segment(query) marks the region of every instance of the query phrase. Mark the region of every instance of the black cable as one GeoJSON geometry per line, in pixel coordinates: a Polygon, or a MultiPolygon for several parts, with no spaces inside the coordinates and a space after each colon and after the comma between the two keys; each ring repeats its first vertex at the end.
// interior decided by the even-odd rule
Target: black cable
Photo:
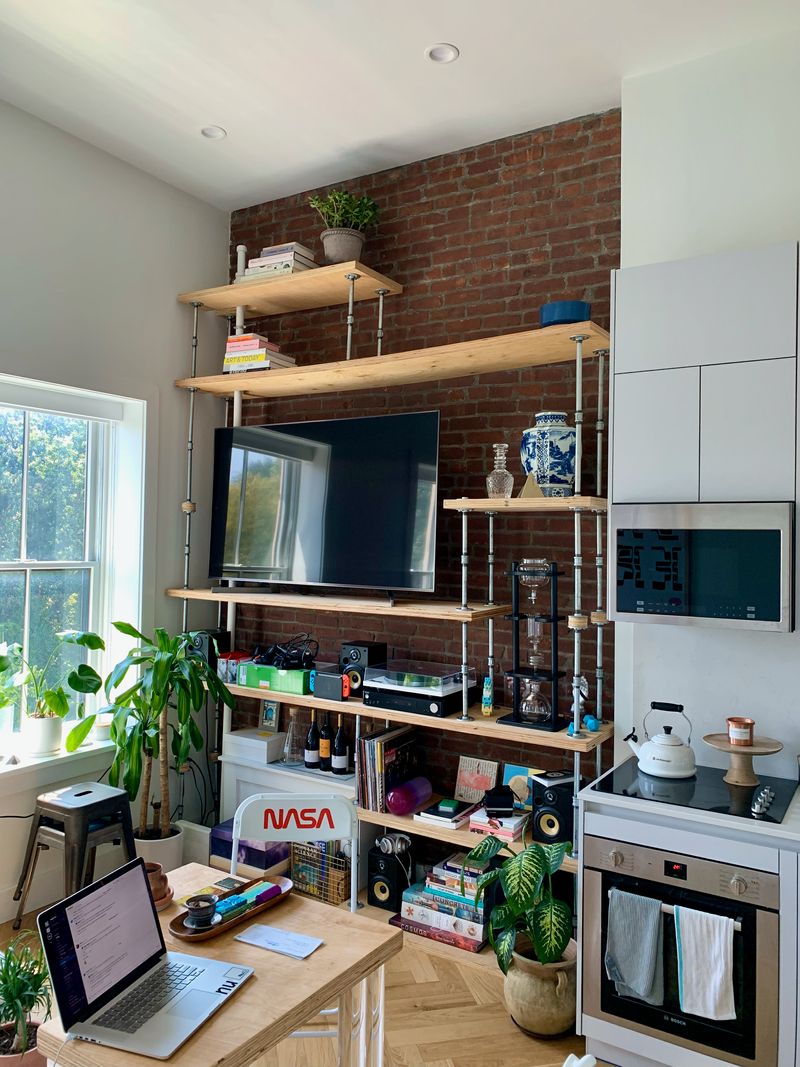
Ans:
{"type": "Polygon", "coordinates": [[[12,814],[0,815],[0,819],[17,819],[21,820],[26,819],[33,818],[34,813],[30,813],[25,815],[12,814]]]}
{"type": "Polygon", "coordinates": [[[188,761],[188,765],[193,777],[193,781],[201,804],[201,823],[205,824],[206,820],[210,814],[208,804],[208,794],[207,785],[200,766],[191,756],[188,761]],[[202,795],[198,784],[195,766],[200,775],[200,780],[202,784],[202,795]]]}

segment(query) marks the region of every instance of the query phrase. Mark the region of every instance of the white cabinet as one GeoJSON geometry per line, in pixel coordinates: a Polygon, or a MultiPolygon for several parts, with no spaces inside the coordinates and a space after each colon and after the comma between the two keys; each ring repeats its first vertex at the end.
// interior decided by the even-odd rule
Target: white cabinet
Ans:
{"type": "Polygon", "coordinates": [[[791,357],[796,354],[797,246],[794,242],[757,249],[623,269],[615,272],[614,356],[617,373],[791,357]]]}
{"type": "Polygon", "coordinates": [[[612,454],[613,458],[612,497],[614,502],[689,502],[698,500],[699,446],[700,369],[696,367],[614,375],[612,454]]]}
{"type": "Polygon", "coordinates": [[[796,401],[796,360],[792,358],[702,367],[700,374],[700,501],[752,501],[793,500],[795,495],[796,401]]]}

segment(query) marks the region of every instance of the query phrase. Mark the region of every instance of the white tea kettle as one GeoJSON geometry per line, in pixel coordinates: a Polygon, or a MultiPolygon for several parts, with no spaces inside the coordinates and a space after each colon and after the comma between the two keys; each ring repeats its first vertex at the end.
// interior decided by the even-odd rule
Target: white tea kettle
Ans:
{"type": "Polygon", "coordinates": [[[643,728],[646,740],[641,744],[634,730],[624,739],[637,756],[639,771],[655,777],[680,779],[692,777],[696,771],[696,760],[691,745],[692,723],[685,714],[683,705],[653,701],[643,723],[643,728]],[[672,725],[667,724],[663,725],[663,732],[651,738],[647,732],[646,724],[648,716],[654,711],[658,711],[679,714],[687,722],[689,729],[688,741],[684,742],[680,736],[674,734],[672,725]]]}

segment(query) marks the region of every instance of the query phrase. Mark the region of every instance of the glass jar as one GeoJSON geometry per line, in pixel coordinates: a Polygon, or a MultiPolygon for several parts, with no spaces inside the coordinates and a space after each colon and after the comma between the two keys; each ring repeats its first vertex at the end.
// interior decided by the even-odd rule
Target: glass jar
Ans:
{"type": "Polygon", "coordinates": [[[494,453],[494,467],[486,477],[487,497],[492,498],[510,498],[513,488],[513,476],[507,469],[507,459],[508,445],[503,443],[497,443],[492,445],[494,453]]]}

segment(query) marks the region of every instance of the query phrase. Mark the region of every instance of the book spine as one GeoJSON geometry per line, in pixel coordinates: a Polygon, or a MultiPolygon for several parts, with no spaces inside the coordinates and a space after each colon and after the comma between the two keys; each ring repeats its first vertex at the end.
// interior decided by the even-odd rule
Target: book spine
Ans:
{"type": "Polygon", "coordinates": [[[482,924],[484,919],[484,914],[482,906],[478,907],[461,904],[431,890],[420,890],[408,889],[403,892],[403,902],[418,907],[425,907],[448,915],[457,916],[467,921],[482,924]]]}
{"type": "Polygon", "coordinates": [[[466,905],[473,908],[476,906],[474,896],[462,895],[436,883],[432,883],[429,878],[426,882],[426,892],[431,892],[434,896],[442,897],[446,900],[466,905]]]}
{"type": "Polygon", "coordinates": [[[401,914],[404,920],[417,922],[430,928],[453,934],[457,934],[478,941],[484,940],[484,925],[466,920],[456,915],[452,915],[421,905],[416,905],[409,903],[403,903],[401,914]]]}
{"type": "Polygon", "coordinates": [[[484,942],[474,940],[458,934],[431,928],[412,920],[401,917],[399,926],[406,932],[413,933],[423,937],[467,951],[477,953],[484,947],[484,942]]]}
{"type": "Polygon", "coordinates": [[[306,266],[311,267],[316,266],[315,262],[308,257],[296,252],[276,253],[272,255],[255,259],[249,261],[247,266],[246,271],[254,271],[264,268],[268,268],[276,264],[285,262],[296,263],[301,263],[306,266]]]}
{"type": "Polygon", "coordinates": [[[296,252],[314,261],[314,252],[307,247],[298,242],[290,242],[283,244],[262,248],[260,252],[260,257],[255,258],[265,258],[277,254],[296,252]]]}
{"type": "Polygon", "coordinates": [[[241,341],[228,341],[226,344],[226,351],[240,351],[264,349],[278,350],[278,345],[273,342],[269,342],[266,338],[252,338],[241,341]]]}
{"type": "Polygon", "coordinates": [[[264,359],[269,359],[279,354],[274,352],[270,349],[254,349],[243,351],[226,353],[223,361],[232,363],[249,360],[254,361],[264,359]]]}

